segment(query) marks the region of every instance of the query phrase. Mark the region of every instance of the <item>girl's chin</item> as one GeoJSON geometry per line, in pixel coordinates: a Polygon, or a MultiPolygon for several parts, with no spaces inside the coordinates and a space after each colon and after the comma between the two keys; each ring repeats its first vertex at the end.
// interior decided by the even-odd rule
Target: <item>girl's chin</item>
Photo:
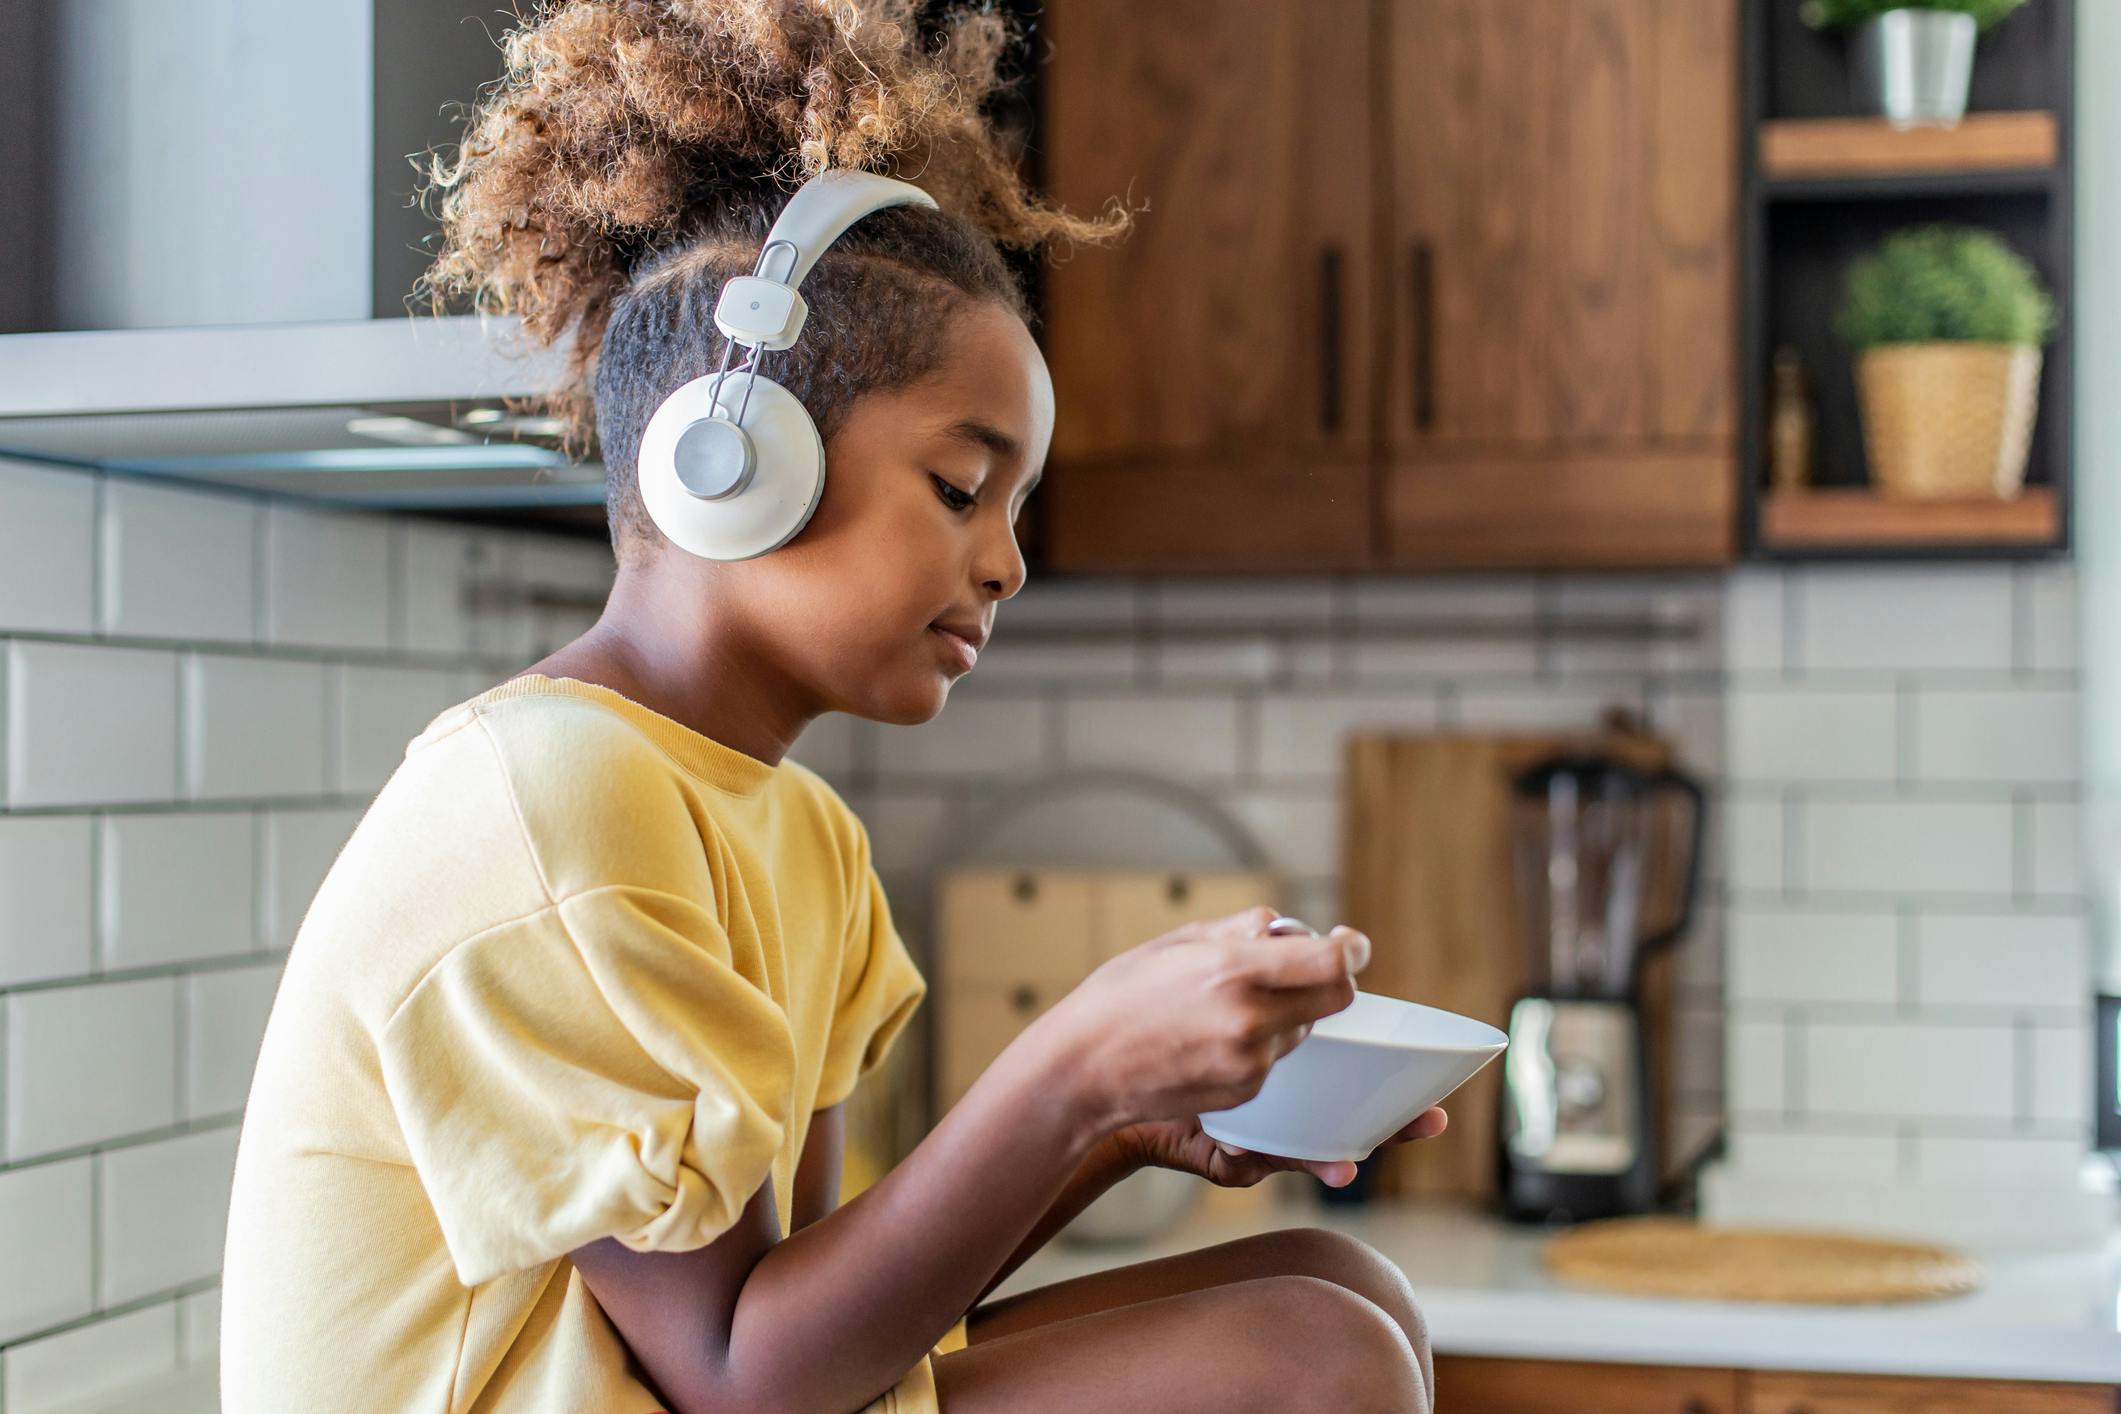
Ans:
{"type": "Polygon", "coordinates": [[[861,716],[890,725],[910,726],[924,724],[939,715],[947,700],[953,682],[947,675],[930,673],[924,681],[909,683],[879,698],[874,696],[861,716]]]}

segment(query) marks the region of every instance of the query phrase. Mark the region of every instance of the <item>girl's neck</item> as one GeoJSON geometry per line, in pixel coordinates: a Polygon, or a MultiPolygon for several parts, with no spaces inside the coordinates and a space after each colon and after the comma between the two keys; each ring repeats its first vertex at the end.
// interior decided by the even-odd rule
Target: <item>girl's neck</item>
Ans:
{"type": "Polygon", "coordinates": [[[551,677],[567,677],[606,687],[715,741],[771,765],[778,765],[796,739],[821,710],[727,615],[714,614],[711,598],[695,578],[661,573],[654,563],[639,567],[621,567],[601,617],[587,632],[526,670],[551,677]]]}

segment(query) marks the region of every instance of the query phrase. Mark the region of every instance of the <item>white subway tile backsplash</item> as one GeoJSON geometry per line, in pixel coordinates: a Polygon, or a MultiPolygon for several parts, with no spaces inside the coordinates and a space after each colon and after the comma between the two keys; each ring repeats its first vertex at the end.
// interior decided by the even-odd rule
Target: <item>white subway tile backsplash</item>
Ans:
{"type": "Polygon", "coordinates": [[[326,668],[314,662],[201,654],[185,659],[185,775],[188,792],[196,800],[313,795],[325,789],[326,668]]]}
{"type": "Polygon", "coordinates": [[[221,1293],[218,1287],[181,1298],[177,1304],[181,1343],[180,1358],[185,1364],[209,1364],[219,1359],[221,1293]]]}
{"type": "Polygon", "coordinates": [[[1340,780],[1347,737],[1371,729],[1414,731],[1434,730],[1440,721],[1441,703],[1436,693],[1412,689],[1395,692],[1368,691],[1313,691],[1296,694],[1269,694],[1260,700],[1257,768],[1262,776],[1340,780]]]}
{"type": "Polygon", "coordinates": [[[965,697],[951,702],[935,720],[916,726],[880,726],[875,729],[877,767],[881,776],[908,775],[990,776],[1034,772],[1045,763],[1049,708],[1041,700],[965,697]]]}
{"type": "Polygon", "coordinates": [[[604,537],[565,536],[546,534],[533,534],[522,537],[522,572],[524,581],[530,585],[600,594],[608,590],[616,571],[610,542],[604,537]]]}
{"type": "Polygon", "coordinates": [[[1722,630],[1723,590],[1718,576],[1691,574],[1573,577],[1555,582],[1546,645],[1546,665],[1563,676],[1621,671],[1652,673],[1696,673],[1716,671],[1723,666],[1722,630]],[[1650,626],[1659,636],[1620,639],[1572,635],[1565,626],[1576,623],[1605,624],[1618,621],[1650,626]]]}
{"type": "Polygon", "coordinates": [[[7,646],[7,800],[14,808],[166,801],[176,795],[176,656],[165,652],[19,640],[7,646]]]}
{"type": "Polygon", "coordinates": [[[1531,677],[1538,669],[1538,589],[1531,578],[1400,578],[1367,574],[1350,585],[1351,610],[1359,631],[1350,648],[1354,674],[1365,679],[1430,679],[1476,675],[1531,677]],[[1359,633],[1408,625],[1437,625],[1441,623],[1462,624],[1492,632],[1467,636],[1402,639],[1359,633]]]}
{"type": "Polygon", "coordinates": [[[1890,1182],[1898,1176],[1898,1137],[1886,1134],[1820,1133],[1761,1127],[1738,1121],[1729,1135],[1729,1154],[1734,1165],[1750,1173],[1809,1181],[1890,1182]]]}
{"type": "Polygon", "coordinates": [[[0,631],[86,632],[93,626],[94,510],[98,479],[78,472],[37,467],[0,460],[0,631]]]}
{"type": "Polygon", "coordinates": [[[1769,1114],[1781,1112],[1790,1101],[1786,1083],[1789,1030],[1780,1019],[1732,1019],[1726,1027],[1727,1068],[1725,1086],[1728,1104],[1735,1113],[1769,1114]]]}
{"type": "Polygon", "coordinates": [[[335,670],[338,701],[333,781],[339,791],[368,794],[380,788],[402,761],[407,743],[441,712],[456,702],[454,674],[444,669],[348,665],[335,670]]]}
{"type": "Polygon", "coordinates": [[[789,753],[789,757],[830,780],[843,780],[854,768],[856,739],[861,720],[843,713],[827,713],[811,722],[801,734],[789,753]]]}
{"type": "Polygon", "coordinates": [[[175,1109],[175,981],[167,977],[13,993],[6,997],[6,1156],[11,1162],[171,1124],[175,1109]]]}
{"type": "Polygon", "coordinates": [[[1688,684],[1675,686],[1665,684],[1652,689],[1649,696],[1650,724],[1653,731],[1671,741],[1676,748],[1678,765],[1697,776],[1713,778],[1726,773],[1726,695],[1719,687],[1688,684]]]}
{"type": "Polygon", "coordinates": [[[1862,1116],[1888,1121],[1907,1118],[1972,1119],[2002,1122],[2011,1119],[2014,1087],[2013,1034],[2010,1025],[1879,1024],[1814,1021],[1803,1024],[1805,1104],[1808,1114],[1862,1116]]]}
{"type": "Polygon", "coordinates": [[[1889,913],[1853,914],[1800,909],[1770,910],[1743,909],[1729,923],[1729,993],[1736,1004],[1839,1002],[1890,1005],[1897,999],[1899,918],[1889,913]]]}
{"type": "Polygon", "coordinates": [[[2023,565],[2017,570],[2018,620],[2020,635],[2018,662],[2023,670],[2035,673],[2075,672],[2079,665],[2079,625],[2076,569],[2069,565],[2023,565]]]}
{"type": "Polygon", "coordinates": [[[1890,690],[1844,690],[1790,686],[1736,686],[1730,691],[1725,708],[1728,727],[1726,767],[1732,781],[1768,783],[1894,781],[1898,772],[1897,696],[1890,690]]]}
{"type": "Polygon", "coordinates": [[[1014,624],[1067,625],[1136,625],[1145,593],[1133,580],[1098,579],[1094,580],[1032,580],[1013,598],[998,605],[995,635],[998,642],[1014,624]]]}
{"type": "Polygon", "coordinates": [[[1142,679],[1147,654],[1139,641],[1118,642],[1030,643],[1012,635],[1013,626],[1004,622],[980,654],[974,676],[982,683],[1044,681],[1059,686],[1134,684],[1142,679]]]}
{"type": "Polygon", "coordinates": [[[1203,582],[1180,579],[1151,581],[1148,587],[1148,611],[1152,621],[1164,624],[1203,624],[1263,627],[1302,625],[1321,630],[1331,623],[1337,602],[1333,583],[1315,578],[1263,578],[1220,582],[1203,582]]]}
{"type": "Polygon", "coordinates": [[[92,950],[91,825],[86,817],[0,817],[0,987],[85,974],[91,969],[92,950]]]}
{"type": "Polygon", "coordinates": [[[102,821],[99,939],[101,967],[109,972],[249,952],[254,945],[256,897],[254,821],[248,812],[107,815],[102,821]]]}
{"type": "Polygon", "coordinates": [[[2091,1120],[2092,1050],[2090,1025],[2079,1023],[2033,1027],[2030,1048],[2031,1074],[2025,1088],[2030,1108],[2025,1118],[2035,1122],[2075,1123],[2089,1128],[2091,1120]]]}
{"type": "Polygon", "coordinates": [[[0,1351],[0,1405],[10,1414],[58,1414],[174,1371],[177,1366],[176,1302],[163,1302],[0,1351]]]}
{"type": "Polygon", "coordinates": [[[274,503],[265,510],[264,628],[266,641],[279,645],[381,650],[390,647],[392,572],[389,521],[376,517],[315,511],[274,503]]]}
{"type": "Polygon", "coordinates": [[[1338,876],[1340,865],[1339,839],[1341,820],[1339,796],[1329,788],[1310,791],[1279,790],[1240,794],[1226,802],[1263,848],[1271,865],[1288,876],[1299,878],[1325,878],[1338,876]]]}
{"type": "Polygon", "coordinates": [[[1804,885],[1810,890],[1952,895],[2008,895],[2013,887],[2013,812],[2008,802],[1902,801],[1809,800],[1803,809],[1804,885]]]}
{"type": "Polygon", "coordinates": [[[1720,855],[1726,884],[1734,890],[1779,894],[1786,889],[1787,820],[1783,801],[1778,797],[1754,796],[1729,796],[1722,801],[1711,824],[1712,838],[1716,820],[1720,820],[1724,843],[1720,855]]]}
{"type": "Polygon", "coordinates": [[[1915,1140],[1915,1170],[1922,1181],[1949,1184],[1985,1185],[2010,1184],[2060,1186],[2074,1184],[2086,1150],[2081,1141],[2030,1136],[1994,1137],[1922,1136],[1915,1140]]]}
{"type": "Polygon", "coordinates": [[[1788,572],[1778,568],[1738,568],[1725,577],[1723,618],[1724,669],[1733,674],[1779,674],[1784,666],[1785,613],[1784,600],[1788,572]]]}
{"type": "Polygon", "coordinates": [[[257,503],[244,497],[199,493],[113,478],[107,485],[103,512],[101,628],[108,634],[185,640],[251,641],[255,635],[257,503]]]}
{"type": "Polygon", "coordinates": [[[402,538],[400,551],[405,613],[405,647],[416,652],[461,655],[474,648],[470,611],[464,593],[473,576],[473,536],[461,530],[408,522],[395,528],[402,538]]]}
{"type": "Polygon", "coordinates": [[[2063,1008],[2083,1007],[2090,992],[2090,935],[2086,916],[1970,915],[1935,915],[1918,920],[1918,999],[1924,1006],[1971,1006],[2063,1008]]]}
{"type": "Polygon", "coordinates": [[[936,867],[953,838],[950,826],[955,818],[948,798],[941,793],[913,788],[886,787],[866,794],[861,813],[870,837],[873,864],[880,873],[922,875],[936,867]]]}
{"type": "Polygon", "coordinates": [[[1064,712],[1064,759],[1072,766],[1127,767],[1183,776],[1230,777],[1238,771],[1238,715],[1235,700],[1222,694],[1191,697],[1137,696],[1070,700],[1064,712]]]}
{"type": "Polygon", "coordinates": [[[2027,857],[2024,862],[2028,877],[2022,882],[2032,894],[2047,897],[2079,897],[2083,892],[2082,869],[2081,807],[2074,801],[2061,802],[2042,800],[2020,807],[2030,833],[2027,857]]]}
{"type": "Polygon", "coordinates": [[[1823,568],[1804,571],[1801,581],[1801,650],[1799,666],[1808,671],[1835,670],[1899,671],[1952,670],[2009,672],[2013,662],[2013,598],[2009,568],[1983,565],[1935,568],[1823,568]]]}
{"type": "Polygon", "coordinates": [[[470,549],[470,574],[473,582],[483,589],[504,593],[468,610],[473,649],[483,659],[504,663],[512,670],[528,665],[536,656],[531,650],[537,629],[535,617],[529,607],[506,597],[505,591],[522,589],[523,537],[488,533],[473,533],[470,549]]]}
{"type": "Polygon", "coordinates": [[[261,1041],[282,970],[278,962],[254,966],[197,972],[184,980],[186,1016],[186,1071],[182,1118],[197,1119],[240,1110],[246,1102],[261,1041]]]}
{"type": "Polygon", "coordinates": [[[81,1158],[0,1172],[0,1270],[12,1275],[0,1284],[0,1341],[5,1341],[88,1314],[92,1309],[91,1160],[81,1158]]]}
{"type": "Polygon", "coordinates": [[[261,910],[262,945],[269,950],[287,949],[320,884],[358,822],[361,811],[343,809],[306,809],[270,811],[262,817],[264,886],[261,910]]]}
{"type": "Polygon", "coordinates": [[[1240,684],[1262,684],[1287,678],[1289,658],[1284,644],[1272,639],[1262,638],[1249,641],[1162,643],[1146,650],[1147,660],[1153,667],[1153,680],[1160,685],[1206,688],[1240,684]]]}
{"type": "Polygon", "coordinates": [[[1472,732],[1588,732],[1597,728],[1608,710],[1622,710],[1640,718],[1647,710],[1645,689],[1639,681],[1602,686],[1585,684],[1467,689],[1458,695],[1448,721],[1455,727],[1472,732]]]}
{"type": "Polygon", "coordinates": [[[2011,785],[2070,784],[2078,779],[2078,702],[2075,690],[2037,689],[1968,690],[1924,689],[1915,694],[1915,767],[1921,780],[1944,782],[1985,782],[2011,785]]]}
{"type": "Polygon", "coordinates": [[[105,1152],[101,1160],[101,1277],[98,1295],[101,1305],[112,1306],[212,1276],[219,1270],[236,1149],[238,1129],[232,1126],[105,1152]]]}

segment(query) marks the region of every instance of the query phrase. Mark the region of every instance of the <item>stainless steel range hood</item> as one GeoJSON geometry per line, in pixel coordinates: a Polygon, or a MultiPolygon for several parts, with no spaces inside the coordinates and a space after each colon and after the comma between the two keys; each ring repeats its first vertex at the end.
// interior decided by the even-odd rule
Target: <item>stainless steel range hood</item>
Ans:
{"type": "Polygon", "coordinates": [[[374,509],[519,510],[602,506],[602,467],[568,462],[543,419],[513,415],[503,400],[528,397],[556,384],[562,359],[553,351],[524,352],[513,322],[464,316],[193,328],[20,334],[0,337],[0,456],[289,495],[374,509]]]}
{"type": "Polygon", "coordinates": [[[503,402],[553,387],[560,361],[549,353],[522,355],[514,321],[409,317],[414,288],[433,251],[438,227],[418,199],[420,155],[457,139],[462,109],[503,67],[494,39],[509,17],[486,0],[227,0],[203,6],[149,0],[11,0],[0,4],[0,456],[283,494],[348,505],[475,513],[487,518],[601,521],[601,467],[568,465],[543,429],[511,415],[503,402]]]}

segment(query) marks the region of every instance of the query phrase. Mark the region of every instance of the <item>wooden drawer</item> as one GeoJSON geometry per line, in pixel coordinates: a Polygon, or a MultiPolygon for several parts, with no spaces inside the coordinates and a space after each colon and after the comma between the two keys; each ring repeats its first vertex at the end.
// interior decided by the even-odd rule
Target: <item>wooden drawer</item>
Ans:
{"type": "Polygon", "coordinates": [[[2113,1414],[2117,1407],[2115,1390],[2105,1386],[1918,1378],[1895,1378],[1760,1371],[1748,1376],[1749,1398],[1744,1414],[2113,1414]]]}
{"type": "Polygon", "coordinates": [[[948,985],[989,983],[1008,987],[1023,983],[1057,983],[1064,991],[1086,976],[1092,965],[1093,887],[1091,875],[1017,870],[960,871],[946,876],[940,885],[939,972],[948,985]]]}
{"type": "Polygon", "coordinates": [[[1072,983],[1024,981],[1009,984],[980,982],[955,984],[939,1001],[938,1021],[940,1041],[937,1074],[937,1100],[944,1110],[953,1105],[1024,1028],[1074,988],[1072,983]]]}
{"type": "Polygon", "coordinates": [[[1278,882],[1273,876],[1240,872],[1112,873],[1098,876],[1098,895],[1102,905],[1093,940],[1093,965],[1191,922],[1217,919],[1260,904],[1278,908],[1278,882]]]}
{"type": "Polygon", "coordinates": [[[1625,1414],[1741,1414],[1740,1373],[1729,1369],[1669,1367],[1445,1357],[1436,1359],[1436,1414],[1625,1414]]]}

